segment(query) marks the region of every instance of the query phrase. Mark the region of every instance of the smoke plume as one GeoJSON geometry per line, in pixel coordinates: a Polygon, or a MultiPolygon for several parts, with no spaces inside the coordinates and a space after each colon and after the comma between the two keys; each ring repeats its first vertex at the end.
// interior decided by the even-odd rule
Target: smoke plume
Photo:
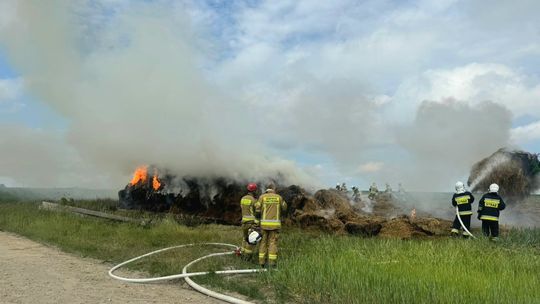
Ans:
{"type": "MultiPolygon", "coordinates": [[[[145,164],[167,169],[178,176],[213,178],[222,177],[238,180],[262,180],[278,176],[283,184],[298,183],[309,188],[319,186],[319,174],[327,179],[351,176],[351,181],[378,182],[403,183],[407,189],[437,190],[446,189],[458,178],[464,178],[473,163],[508,144],[512,118],[510,112],[499,104],[488,102],[473,105],[456,100],[424,101],[411,124],[399,124],[385,114],[401,107],[414,110],[416,100],[394,98],[383,93],[371,80],[380,78],[375,70],[380,64],[385,75],[393,74],[396,67],[404,63],[393,54],[403,54],[401,41],[389,54],[392,60],[373,60],[380,52],[360,36],[336,46],[340,39],[315,40],[305,45],[295,45],[296,38],[281,34],[280,43],[258,37],[275,28],[271,21],[264,22],[264,30],[230,26],[220,36],[209,33],[224,24],[214,24],[203,30],[190,10],[190,2],[159,1],[24,1],[4,0],[0,5],[0,47],[23,80],[26,91],[45,103],[67,120],[67,130],[61,134],[19,129],[13,132],[27,134],[8,138],[10,147],[0,146],[0,159],[39,164],[27,167],[10,163],[4,174],[37,186],[48,176],[47,185],[95,185],[122,188],[136,166],[145,164]],[[311,167],[306,170],[283,158],[295,158],[311,167]],[[220,49],[224,38],[232,37],[229,49],[220,49]],[[41,157],[33,157],[32,150],[41,157]]],[[[376,38],[388,46],[386,35],[376,38]]],[[[441,91],[446,95],[461,87],[441,91]]],[[[472,87],[477,83],[474,79],[466,83],[472,87]]],[[[252,12],[248,9],[235,18],[252,12]]],[[[327,10],[323,8],[319,13],[326,16],[327,10]]]]}
{"type": "MultiPolygon", "coordinates": [[[[258,178],[281,175],[288,183],[314,184],[312,180],[298,170],[292,162],[276,159],[260,140],[257,119],[246,110],[247,106],[233,99],[207,81],[202,73],[197,46],[198,42],[193,36],[188,17],[180,7],[168,8],[143,2],[122,7],[122,14],[112,14],[99,4],[89,5],[76,1],[59,1],[53,2],[10,2],[15,14],[11,21],[0,28],[0,40],[10,59],[24,76],[27,89],[47,103],[68,120],[67,145],[79,155],[77,162],[95,164],[95,169],[126,177],[137,165],[149,163],[190,176],[222,176],[232,178],[258,178]]],[[[51,149],[43,153],[49,159],[58,159],[62,154],[51,149]]],[[[50,168],[34,166],[36,177],[50,172],[50,168]]],[[[3,148],[2,157],[7,159],[15,155],[3,148]]],[[[126,183],[117,179],[114,188],[126,183]]],[[[61,159],[65,166],[69,166],[70,159],[61,159]]]]}
{"type": "Polygon", "coordinates": [[[408,174],[408,183],[419,189],[433,188],[438,189],[449,188],[449,178],[456,180],[464,177],[475,162],[483,157],[492,153],[502,147],[506,146],[509,142],[512,116],[509,110],[495,103],[487,102],[474,106],[451,99],[440,102],[424,101],[418,109],[416,118],[412,125],[401,129],[398,133],[398,143],[412,155],[410,166],[405,167],[404,173],[408,174]]]}

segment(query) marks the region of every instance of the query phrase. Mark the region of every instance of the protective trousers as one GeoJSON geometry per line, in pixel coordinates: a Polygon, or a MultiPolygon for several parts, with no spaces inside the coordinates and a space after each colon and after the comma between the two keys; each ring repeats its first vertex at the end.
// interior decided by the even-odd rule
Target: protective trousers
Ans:
{"type": "Polygon", "coordinates": [[[242,224],[242,226],[243,238],[241,251],[243,255],[250,255],[253,253],[254,247],[255,246],[251,245],[247,242],[249,231],[255,224],[254,222],[247,222],[242,224]]]}
{"type": "Polygon", "coordinates": [[[482,223],[482,230],[484,235],[489,237],[490,236],[496,238],[499,236],[499,222],[497,221],[483,220],[482,223]]]}
{"type": "MultiPolygon", "coordinates": [[[[452,229],[452,233],[459,233],[459,231],[462,227],[457,216],[457,214],[453,222],[452,229]]],[[[460,215],[461,219],[462,219],[463,223],[467,229],[468,230],[470,231],[471,219],[471,215],[460,215]]],[[[464,229],[463,231],[463,235],[468,235],[465,231],[464,229]]]]}
{"type": "Polygon", "coordinates": [[[259,265],[265,265],[267,255],[268,257],[268,265],[275,265],[277,260],[278,254],[278,248],[279,230],[262,230],[262,239],[260,243],[259,252],[259,265]]]}

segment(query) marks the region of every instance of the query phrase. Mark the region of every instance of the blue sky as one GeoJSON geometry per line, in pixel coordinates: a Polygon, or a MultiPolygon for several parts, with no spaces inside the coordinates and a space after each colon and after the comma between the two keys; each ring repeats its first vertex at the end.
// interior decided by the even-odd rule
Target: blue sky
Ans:
{"type": "MultiPolygon", "coordinates": [[[[342,180],[365,187],[372,181],[399,183],[414,189],[435,188],[440,189],[460,178],[466,178],[470,165],[501,147],[515,147],[538,153],[540,148],[540,25],[536,13],[540,7],[537,1],[379,1],[184,1],[82,1],[45,7],[35,20],[28,19],[25,5],[9,0],[0,7],[0,126],[25,133],[8,138],[3,141],[32,150],[26,138],[47,138],[47,143],[37,143],[36,152],[47,156],[51,165],[43,170],[68,170],[70,178],[50,179],[46,175],[22,171],[16,162],[29,163],[20,155],[0,177],[11,184],[67,186],[78,184],[93,186],[121,185],[136,163],[157,163],[176,168],[199,164],[202,169],[209,161],[196,155],[207,155],[205,142],[213,142],[222,155],[213,158],[214,165],[235,176],[245,176],[243,169],[227,168],[224,164],[235,158],[234,145],[251,145],[261,159],[288,160],[322,184],[330,185],[342,180]],[[421,113],[434,107],[442,111],[498,117],[491,127],[451,116],[453,130],[435,130],[440,123],[421,113]],[[152,134],[152,144],[180,152],[174,154],[152,151],[138,155],[130,153],[141,141],[131,125],[141,125],[152,134]],[[446,156],[444,143],[455,139],[456,135],[471,147],[465,155],[446,156]],[[179,116],[198,133],[179,135],[173,131],[178,121],[179,116]],[[153,115],[161,119],[144,116],[158,108],[168,113],[153,115]],[[204,113],[205,119],[191,120],[194,113],[204,113]],[[69,154],[57,155],[59,145],[69,154]],[[58,158],[69,160],[56,168],[58,158]],[[227,117],[226,128],[217,122],[227,117]],[[177,157],[189,159],[187,164],[178,161],[177,157]],[[45,16],[47,12],[56,18],[51,21],[45,16]],[[457,125],[468,126],[463,132],[457,125]],[[100,175],[94,180],[87,176],[100,175]]],[[[13,158],[9,151],[0,151],[2,158],[13,158]]]]}
{"type": "MultiPolygon", "coordinates": [[[[1,104],[0,109],[0,122],[10,124],[22,124],[31,128],[48,128],[65,129],[67,122],[65,118],[58,114],[45,103],[36,98],[32,97],[31,93],[19,88],[20,92],[17,92],[17,104],[10,103],[1,104]]],[[[20,74],[9,62],[8,58],[0,51],[0,79],[5,80],[17,80],[21,78],[20,74]]]]}

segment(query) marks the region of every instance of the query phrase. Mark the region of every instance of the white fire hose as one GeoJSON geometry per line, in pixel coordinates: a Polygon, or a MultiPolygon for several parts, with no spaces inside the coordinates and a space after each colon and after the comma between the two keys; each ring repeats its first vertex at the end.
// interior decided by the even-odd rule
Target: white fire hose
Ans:
{"type": "Polygon", "coordinates": [[[456,205],[456,214],[461,225],[465,232],[466,231],[472,238],[476,239],[476,237],[467,229],[462,220],[459,213],[459,209],[456,205]]]}
{"type": "Polygon", "coordinates": [[[231,303],[245,304],[249,304],[249,302],[209,290],[197,284],[190,279],[190,277],[195,276],[206,275],[211,273],[220,274],[245,274],[266,271],[266,269],[250,269],[230,270],[210,272],[196,272],[188,273],[187,269],[191,266],[205,259],[212,257],[234,254],[235,251],[222,252],[218,253],[213,253],[199,258],[188,263],[183,269],[181,274],[150,278],[126,278],[114,274],[114,272],[123,266],[135,261],[155,254],[174,249],[188,247],[203,245],[210,245],[230,247],[235,249],[239,249],[235,245],[223,243],[200,243],[198,244],[187,244],[174,246],[157,250],[134,258],[119,264],[110,269],[108,273],[112,278],[122,281],[132,283],[146,283],[170,280],[183,278],[186,282],[189,285],[196,290],[208,296],[231,303]]]}

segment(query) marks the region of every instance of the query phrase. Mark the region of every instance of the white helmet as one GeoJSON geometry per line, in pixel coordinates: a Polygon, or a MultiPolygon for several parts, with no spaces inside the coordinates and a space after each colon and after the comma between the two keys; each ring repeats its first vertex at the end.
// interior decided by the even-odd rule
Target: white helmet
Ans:
{"type": "Polygon", "coordinates": [[[465,191],[465,186],[463,182],[459,181],[458,181],[455,186],[455,189],[457,193],[464,193],[465,191]]]}
{"type": "Polygon", "coordinates": [[[492,193],[497,193],[499,191],[499,187],[498,185],[494,183],[495,184],[491,184],[489,187],[489,192],[492,193]]]}
{"type": "Polygon", "coordinates": [[[251,245],[255,245],[259,243],[259,242],[262,238],[262,235],[258,232],[255,230],[248,235],[248,237],[247,242],[251,245]]]}

